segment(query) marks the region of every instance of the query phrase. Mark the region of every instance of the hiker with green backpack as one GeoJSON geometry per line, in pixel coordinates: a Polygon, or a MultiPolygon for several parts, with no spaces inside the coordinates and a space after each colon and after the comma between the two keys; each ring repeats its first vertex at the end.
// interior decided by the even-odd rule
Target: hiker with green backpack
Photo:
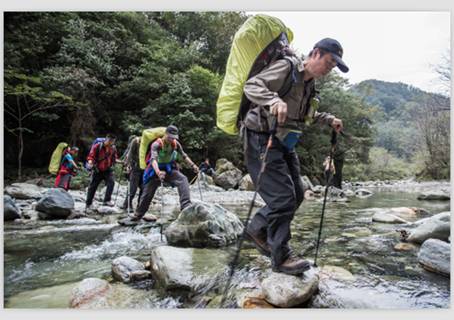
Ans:
{"type": "MultiPolygon", "coordinates": [[[[165,130],[163,136],[155,139],[150,146],[145,145],[145,136],[146,132],[142,135],[143,144],[141,150],[142,158],[146,159],[147,166],[145,168],[143,179],[143,191],[134,215],[131,218],[132,221],[138,221],[142,219],[147,211],[158,187],[163,185],[164,181],[176,186],[179,194],[180,208],[182,210],[191,205],[189,185],[187,177],[179,171],[176,161],[178,157],[183,158],[186,162],[192,168],[195,173],[198,173],[198,168],[184,151],[181,144],[178,140],[179,136],[179,131],[177,127],[173,125],[169,125],[165,130]],[[142,156],[146,153],[142,150],[149,150],[147,158],[142,156]]],[[[156,220],[157,216],[151,215],[146,218],[149,220],[156,220]]]]}
{"type": "Polygon", "coordinates": [[[87,193],[86,204],[86,211],[90,210],[97,188],[101,181],[105,181],[106,186],[106,190],[104,198],[103,205],[113,206],[114,204],[111,199],[115,182],[113,167],[116,163],[124,163],[118,159],[117,151],[115,145],[116,137],[112,134],[107,134],[105,138],[99,138],[95,140],[91,147],[87,158],[86,167],[91,173],[91,178],[87,193]]]}
{"type": "Polygon", "coordinates": [[[347,72],[348,68],[342,59],[343,50],[339,42],[333,39],[327,38],[317,42],[305,60],[294,55],[288,46],[294,35],[279,19],[263,15],[258,15],[248,19],[235,35],[226,70],[226,74],[217,104],[218,126],[226,132],[232,134],[240,132],[243,139],[247,167],[256,189],[266,204],[255,215],[245,228],[245,237],[250,240],[261,253],[271,258],[273,271],[294,275],[301,274],[310,268],[309,262],[293,254],[288,243],[291,237],[290,225],[296,211],[304,199],[304,192],[300,171],[300,164],[295,147],[301,137],[303,127],[315,123],[331,126],[337,133],[343,129],[342,121],[331,114],[317,111],[319,101],[315,87],[315,80],[325,76],[336,66],[343,72],[347,72]]]}
{"type": "Polygon", "coordinates": [[[267,205],[257,212],[246,231],[246,235],[265,253],[271,255],[273,268],[276,271],[291,274],[300,274],[309,268],[309,262],[293,255],[287,241],[291,238],[290,225],[296,210],[304,199],[304,191],[301,179],[299,159],[295,150],[295,146],[301,135],[301,129],[309,116],[313,122],[329,125],[339,132],[342,128],[342,121],[327,113],[314,111],[310,114],[312,100],[316,99],[315,80],[325,76],[337,65],[342,72],[349,70],[342,61],[342,47],[335,39],[323,39],[316,44],[306,60],[302,61],[293,56],[291,62],[282,58],[271,64],[261,72],[247,81],[244,88],[245,95],[252,102],[253,106],[247,114],[243,125],[246,153],[247,168],[254,182],[256,181],[261,164],[260,157],[268,141],[270,126],[273,117],[277,118],[276,134],[269,152],[269,162],[261,180],[262,185],[260,194],[267,205]],[[294,63],[296,79],[290,91],[284,96],[279,96],[277,92],[282,87],[292,68],[289,63],[294,63]]]}

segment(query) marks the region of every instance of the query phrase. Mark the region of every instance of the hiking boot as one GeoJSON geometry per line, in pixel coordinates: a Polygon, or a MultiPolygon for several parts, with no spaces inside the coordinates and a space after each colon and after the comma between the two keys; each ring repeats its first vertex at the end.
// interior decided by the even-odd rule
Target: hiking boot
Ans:
{"type": "Polygon", "coordinates": [[[103,206],[107,206],[112,207],[115,205],[114,202],[110,201],[106,202],[103,202],[103,206]]]}
{"type": "Polygon", "coordinates": [[[299,275],[310,269],[310,263],[306,260],[300,258],[296,256],[290,255],[281,265],[277,266],[278,267],[273,266],[273,271],[275,272],[279,272],[291,275],[299,275]]]}
{"type": "Polygon", "coordinates": [[[93,206],[91,205],[86,205],[84,212],[86,214],[93,209],[93,206]]]}
{"type": "Polygon", "coordinates": [[[270,257],[271,255],[271,250],[266,240],[261,239],[248,230],[246,229],[245,235],[245,239],[246,239],[252,242],[257,250],[263,255],[270,257]]]}

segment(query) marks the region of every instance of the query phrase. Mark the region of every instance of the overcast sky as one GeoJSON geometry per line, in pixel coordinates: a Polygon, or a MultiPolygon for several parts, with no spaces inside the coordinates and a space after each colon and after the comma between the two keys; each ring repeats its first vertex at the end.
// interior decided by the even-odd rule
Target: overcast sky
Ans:
{"type": "MultiPolygon", "coordinates": [[[[351,70],[342,76],[350,79],[350,83],[355,83],[368,79],[376,79],[393,82],[402,81],[427,91],[440,92],[440,86],[433,66],[439,64],[444,53],[450,56],[450,19],[449,12],[304,12],[294,12],[274,11],[272,12],[259,12],[274,16],[282,20],[294,33],[293,46],[302,53],[308,53],[315,43],[322,38],[329,37],[337,39],[343,47],[344,51],[343,59],[351,70]]],[[[249,15],[257,12],[248,12],[249,15]]]]}

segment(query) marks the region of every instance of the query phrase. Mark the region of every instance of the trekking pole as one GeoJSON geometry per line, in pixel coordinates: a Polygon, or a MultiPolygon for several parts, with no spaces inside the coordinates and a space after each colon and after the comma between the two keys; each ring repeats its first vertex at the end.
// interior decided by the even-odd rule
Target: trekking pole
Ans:
{"type": "Polygon", "coordinates": [[[124,170],[125,166],[124,167],[124,162],[122,165],[122,168],[120,176],[118,183],[117,194],[116,192],[115,200],[115,205],[114,203],[115,207],[117,203],[117,200],[120,188],[120,184],[121,180],[124,170]]]}
{"type": "Polygon", "coordinates": [[[129,178],[127,188],[127,215],[129,215],[130,211],[130,179],[132,178],[129,178]]]}
{"type": "Polygon", "coordinates": [[[192,185],[195,180],[196,180],[197,176],[198,175],[194,176],[194,177],[190,182],[189,184],[192,185]]]}
{"type": "Polygon", "coordinates": [[[334,150],[336,146],[337,140],[337,134],[335,130],[333,128],[331,138],[331,146],[329,159],[328,168],[325,172],[326,180],[326,184],[323,204],[322,207],[322,211],[317,241],[314,262],[314,267],[317,267],[317,259],[319,248],[324,217],[327,195],[330,184],[331,166],[332,161],[333,163],[333,156],[334,150]]]}
{"type": "Polygon", "coordinates": [[[262,162],[260,171],[258,175],[257,182],[257,187],[255,191],[251,202],[249,208],[247,216],[241,237],[239,239],[238,245],[233,259],[230,264],[230,268],[229,275],[223,294],[220,304],[221,307],[225,302],[227,295],[228,290],[235,271],[236,265],[237,265],[242,245],[246,232],[254,205],[257,194],[260,188],[260,183],[262,175],[266,168],[268,152],[272,145],[273,139],[275,135],[276,131],[277,122],[275,117],[272,118],[270,137],[269,137],[264,155],[262,162]]]}
{"type": "MultiPolygon", "coordinates": [[[[163,179],[160,179],[161,185],[161,192],[160,190],[161,196],[161,204],[160,215],[160,219],[162,219],[162,214],[164,206],[164,188],[163,179]]],[[[160,237],[161,243],[163,240],[163,226],[161,221],[160,226],[160,237]]]]}
{"type": "Polygon", "coordinates": [[[203,201],[201,189],[200,184],[201,173],[199,172],[197,180],[198,187],[200,196],[200,200],[203,201]]]}

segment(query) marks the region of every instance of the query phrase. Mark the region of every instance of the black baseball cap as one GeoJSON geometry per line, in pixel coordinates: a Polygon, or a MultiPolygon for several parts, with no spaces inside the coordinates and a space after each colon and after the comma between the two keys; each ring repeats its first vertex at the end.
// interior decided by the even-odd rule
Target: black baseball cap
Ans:
{"type": "Polygon", "coordinates": [[[319,48],[324,50],[332,54],[333,58],[335,59],[337,63],[337,67],[344,73],[348,72],[350,70],[342,59],[343,52],[343,48],[337,40],[329,38],[324,38],[318,42],[314,45],[314,49],[319,48]]]}
{"type": "Polygon", "coordinates": [[[177,127],[173,125],[169,125],[166,129],[166,133],[169,137],[174,139],[178,139],[178,134],[179,132],[177,127]]]}

